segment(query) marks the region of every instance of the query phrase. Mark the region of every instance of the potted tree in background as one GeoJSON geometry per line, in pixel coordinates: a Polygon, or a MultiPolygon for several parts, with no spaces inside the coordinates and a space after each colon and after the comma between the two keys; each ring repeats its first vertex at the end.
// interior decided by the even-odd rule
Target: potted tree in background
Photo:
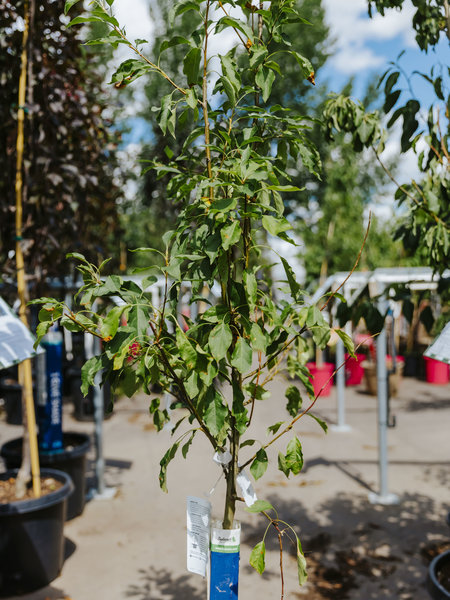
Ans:
{"type": "MultiPolygon", "coordinates": [[[[19,273],[24,274],[24,298],[52,293],[63,299],[70,288],[72,279],[64,255],[77,239],[76,247],[94,260],[113,254],[113,264],[120,264],[116,242],[121,230],[116,200],[121,196],[120,179],[116,150],[121,134],[116,128],[114,134],[105,115],[99,75],[99,60],[80,45],[77,29],[67,29],[61,19],[61,6],[56,2],[18,0],[14,3],[3,3],[0,10],[3,28],[2,43],[5,50],[0,58],[2,96],[0,101],[5,117],[2,123],[2,138],[5,142],[0,149],[0,165],[4,175],[0,182],[0,189],[3,200],[0,207],[0,285],[2,294],[12,303],[17,295],[16,285],[8,286],[17,263],[19,273]],[[24,164],[19,168],[22,185],[19,195],[24,211],[14,210],[17,193],[14,177],[16,170],[16,142],[17,124],[22,118],[24,164]],[[23,93],[18,102],[21,61],[23,54],[26,59],[23,93]],[[26,43],[22,43],[22,24],[28,17],[29,23],[26,43]],[[19,212],[24,215],[18,232],[14,219],[19,212]],[[19,253],[24,263],[19,265],[19,253]]],[[[68,517],[79,515],[84,506],[86,457],[90,442],[89,435],[64,431],[56,450],[40,443],[41,465],[70,472],[77,489],[69,499],[68,517]]],[[[9,421],[22,424],[20,405],[22,386],[11,378],[0,381],[0,393],[16,392],[8,405],[16,408],[9,421]]],[[[22,455],[22,437],[3,444],[1,453],[8,469],[20,466],[22,455]]],[[[63,352],[62,376],[69,384],[71,370],[63,352]]],[[[32,309],[29,319],[33,328],[37,317],[32,309]]],[[[51,349],[62,349],[62,342],[51,345],[51,349]]],[[[62,400],[59,388],[59,405],[62,400]]]]}
{"type": "MultiPolygon", "coordinates": [[[[7,324],[2,333],[5,337],[2,344],[6,349],[11,342],[21,348],[15,355],[20,357],[19,378],[23,383],[23,409],[22,414],[24,421],[23,460],[18,471],[8,471],[0,475],[0,529],[1,533],[0,556],[0,587],[3,594],[15,594],[46,585],[58,575],[63,563],[64,540],[63,533],[67,498],[73,490],[73,485],[69,476],[57,470],[40,470],[37,441],[32,378],[31,355],[25,341],[15,338],[11,333],[14,329],[14,316],[9,317],[5,313],[10,309],[2,303],[1,308],[2,321],[7,324]]],[[[16,135],[15,202],[15,221],[17,288],[20,306],[19,311],[21,327],[15,330],[17,336],[30,337],[27,330],[25,266],[22,244],[23,222],[23,180],[25,103],[28,65],[27,44],[29,39],[30,23],[29,5],[26,1],[20,58],[20,74],[18,88],[18,107],[16,135]]]]}
{"type": "MultiPolygon", "coordinates": [[[[268,502],[253,500],[246,467],[257,481],[266,471],[273,443],[285,435],[288,446],[274,458],[285,475],[300,473],[303,463],[301,440],[291,431],[301,416],[313,416],[324,430],[327,426],[310,412],[320,393],[314,394],[308,369],[296,359],[306,345],[303,336],[308,331],[317,346],[324,349],[332,331],[317,306],[309,305],[288,260],[278,255],[286,276],[281,285],[291,299],[276,301],[275,292],[266,282],[262,249],[269,247],[272,235],[291,245],[290,223],[284,216],[282,192],[302,192],[291,184],[286,162],[291,156],[316,176],[320,169],[318,152],[308,137],[311,120],[270,102],[273,81],[283,73],[277,60],[281,52],[290,54],[298,63],[298,75],[314,85],[314,73],[309,59],[297,53],[283,33],[285,25],[294,23],[300,28],[310,26],[295,9],[295,0],[266,4],[235,0],[180,1],[171,10],[172,19],[192,11],[193,30],[162,42],[160,53],[175,45],[184,45],[183,78],[178,80],[144,55],[145,40],[130,41],[112,12],[113,0],[92,2],[88,13],[74,17],[70,25],[98,22],[108,25],[108,34],[88,44],[126,45],[132,53],[117,69],[111,79],[116,88],[123,88],[144,75],[162,78],[172,86],[157,108],[161,130],[177,136],[177,123],[190,118],[195,124],[176,156],[168,146],[166,160],[149,164],[157,175],[172,174],[166,195],[182,206],[176,225],[162,237],[165,250],[138,249],[149,262],[141,287],[116,275],[103,276],[104,262],[98,267],[79,253],[71,253],[85,282],[78,294],[80,310],[75,311],[57,299],[44,297],[33,302],[41,305],[37,333],[39,341],[56,321],[71,331],[88,332],[102,341],[102,352],[85,363],[82,370],[83,390],[86,394],[97,373],[130,395],[141,388],[151,396],[150,411],[159,431],[169,419],[169,413],[151,393],[156,384],[172,396],[171,409],[181,408],[180,418],[172,431],[174,441],[160,461],[160,486],[167,492],[167,468],[179,450],[185,457],[197,434],[206,436],[227,483],[219,530],[233,532],[236,527],[236,508],[243,495],[250,511],[264,513],[280,539],[289,528],[296,548],[300,584],[306,580],[305,558],[297,534],[281,521],[268,502]],[[286,391],[288,417],[270,425],[266,441],[253,439],[250,426],[259,401],[268,399],[268,384],[286,364],[303,385],[290,385],[286,391]],[[211,53],[212,36],[222,34],[233,39],[232,49],[216,56],[211,53]],[[164,280],[162,302],[154,305],[145,290],[156,281],[160,274],[164,280]],[[123,302],[107,312],[92,307],[95,301],[115,296],[123,302]],[[187,285],[190,290],[190,316],[181,321],[180,296],[187,285]],[[206,290],[217,290],[218,300],[211,304],[206,290]]],[[[234,546],[235,561],[228,561],[231,572],[212,575],[211,597],[237,597],[238,544],[234,546]]],[[[260,573],[264,570],[265,540],[252,550],[251,563],[260,573]]],[[[353,344],[343,331],[335,329],[352,354],[353,344]]],[[[67,13],[79,0],[68,0],[65,7],[67,13]]]]}

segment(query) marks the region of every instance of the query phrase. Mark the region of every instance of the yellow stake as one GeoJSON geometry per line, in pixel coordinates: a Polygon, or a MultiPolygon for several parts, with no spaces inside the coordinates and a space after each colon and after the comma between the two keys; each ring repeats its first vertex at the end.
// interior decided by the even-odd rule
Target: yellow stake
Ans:
{"type": "MultiPolygon", "coordinates": [[[[25,23],[23,35],[23,43],[21,57],[21,67],[19,83],[18,104],[18,110],[17,119],[18,123],[16,149],[16,178],[15,185],[16,207],[16,261],[18,294],[20,302],[19,317],[24,324],[28,326],[26,310],[26,290],[24,261],[21,242],[22,238],[22,225],[23,219],[22,198],[23,180],[22,175],[24,144],[24,127],[26,92],[27,66],[27,49],[29,26],[29,4],[27,0],[24,7],[25,15],[25,23]]],[[[31,359],[27,359],[19,366],[23,383],[30,447],[32,480],[35,497],[40,497],[41,493],[39,460],[37,440],[36,422],[33,398],[32,379],[31,359]]]]}

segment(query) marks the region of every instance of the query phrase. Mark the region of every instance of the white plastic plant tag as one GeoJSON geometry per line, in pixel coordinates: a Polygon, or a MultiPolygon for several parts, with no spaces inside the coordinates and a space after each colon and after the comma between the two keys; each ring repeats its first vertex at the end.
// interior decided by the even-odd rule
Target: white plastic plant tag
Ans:
{"type": "Polygon", "coordinates": [[[257,499],[257,497],[252,484],[247,474],[244,469],[236,476],[236,481],[239,486],[246,505],[250,507],[257,499]]]}
{"type": "Polygon", "coordinates": [[[204,576],[206,575],[206,567],[208,562],[209,542],[211,515],[211,505],[209,501],[197,497],[187,496],[187,567],[188,571],[204,576]]]}
{"type": "Polygon", "coordinates": [[[232,457],[231,453],[227,450],[223,452],[216,451],[213,457],[214,462],[217,464],[221,465],[225,465],[229,464],[232,459],[232,457]]]}
{"type": "Polygon", "coordinates": [[[213,524],[211,531],[211,552],[228,553],[232,553],[239,552],[240,548],[240,532],[241,530],[239,521],[234,521],[233,529],[229,530],[222,529],[222,522],[218,521],[213,524]]]}

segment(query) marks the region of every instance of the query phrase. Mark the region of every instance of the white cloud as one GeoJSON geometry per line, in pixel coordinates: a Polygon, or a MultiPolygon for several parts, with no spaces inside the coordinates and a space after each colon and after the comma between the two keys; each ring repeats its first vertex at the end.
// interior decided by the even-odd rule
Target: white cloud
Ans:
{"type": "Polygon", "coordinates": [[[330,62],[337,70],[348,75],[375,68],[386,62],[385,57],[376,54],[367,45],[372,42],[387,42],[400,36],[403,46],[412,46],[414,42],[414,36],[411,24],[414,10],[409,0],[406,1],[402,11],[392,10],[387,11],[384,17],[376,13],[371,20],[367,12],[367,0],[323,0],[326,11],[326,19],[331,29],[332,36],[336,39],[336,47],[330,62]]]}
{"type": "Polygon", "coordinates": [[[146,39],[151,41],[154,25],[151,20],[149,12],[149,0],[116,0],[114,3],[114,13],[121,26],[125,26],[128,38],[133,41],[137,38],[146,39]]]}
{"type": "Polygon", "coordinates": [[[371,49],[362,47],[356,44],[350,45],[350,44],[339,49],[336,53],[330,60],[334,68],[344,74],[349,75],[359,72],[368,71],[385,64],[385,58],[375,54],[371,49]]]}

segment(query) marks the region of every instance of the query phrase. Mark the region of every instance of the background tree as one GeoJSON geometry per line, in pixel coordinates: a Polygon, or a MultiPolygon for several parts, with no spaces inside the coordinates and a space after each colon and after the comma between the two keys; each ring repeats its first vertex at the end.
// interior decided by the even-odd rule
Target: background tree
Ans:
{"type": "MultiPolygon", "coordinates": [[[[320,123],[310,120],[310,137],[317,149],[305,148],[301,154],[289,158],[289,171],[293,186],[307,188],[307,192],[281,193],[287,212],[302,242],[301,255],[309,282],[319,277],[321,267],[327,262],[330,270],[350,270],[359,251],[364,227],[364,216],[367,206],[380,191],[388,179],[380,167],[376,166],[366,155],[362,156],[352,149],[350,140],[341,135],[331,144],[325,140],[320,123]],[[311,166],[319,157],[322,164],[321,179],[309,171],[311,166]],[[332,240],[327,244],[328,224],[332,215],[334,219],[332,240]]],[[[326,81],[321,78],[321,70],[332,50],[332,42],[325,18],[325,10],[319,0],[297,0],[296,9],[309,24],[304,24],[302,35],[298,36],[298,26],[287,26],[284,37],[300,55],[312,57],[316,86],[299,78],[297,64],[294,57],[285,53],[275,55],[283,67],[283,76],[275,79],[272,90],[271,102],[303,114],[308,113],[320,117],[329,89],[326,81]]],[[[171,173],[159,178],[153,170],[148,170],[141,182],[137,203],[129,204],[126,216],[127,230],[133,233],[133,239],[128,235],[129,247],[149,244],[149,240],[161,250],[163,246],[160,236],[165,227],[172,227],[180,206],[167,202],[167,188],[170,184],[171,173]]],[[[151,13],[158,33],[154,39],[152,52],[156,55],[160,47],[165,48],[160,63],[167,73],[183,75],[183,45],[167,45],[169,36],[183,36],[185,31],[195,24],[196,14],[186,12],[179,23],[170,22],[170,6],[159,0],[151,4],[151,13]]],[[[362,266],[387,266],[400,260],[400,245],[392,242],[392,233],[374,218],[362,266]],[[384,252],[377,252],[377,244],[382,244],[384,252]]],[[[146,107],[141,116],[150,124],[151,138],[143,152],[144,160],[152,159],[162,163],[170,156],[180,154],[179,141],[168,133],[164,136],[157,124],[157,114],[146,107]]],[[[168,81],[157,85],[151,82],[144,87],[148,106],[153,106],[159,98],[171,90],[168,81]]],[[[177,118],[177,129],[187,134],[191,125],[177,118]]],[[[368,96],[368,104],[375,104],[374,84],[368,96]]],[[[281,43],[274,41],[274,52],[281,51],[281,43]]],[[[276,151],[286,153],[286,148],[281,144],[276,151]]],[[[242,53],[236,60],[245,60],[242,53]]],[[[131,259],[136,263],[138,254],[131,259]]]]}
{"type": "MultiPolygon", "coordinates": [[[[434,64],[428,73],[413,72],[409,77],[399,64],[393,64],[384,76],[385,110],[390,113],[389,129],[402,117],[401,152],[413,151],[416,155],[420,177],[397,187],[396,199],[408,210],[397,232],[397,236],[402,240],[405,248],[409,253],[419,255],[423,261],[441,273],[450,265],[450,162],[449,147],[450,119],[449,110],[450,102],[448,65],[440,62],[437,46],[440,41],[444,43],[450,41],[450,11],[448,0],[436,0],[427,3],[413,0],[415,11],[412,24],[415,31],[418,47],[424,52],[432,51],[435,58],[434,64]],[[415,92],[414,85],[418,78],[421,86],[428,85],[434,96],[429,106],[425,106],[415,92]]],[[[402,10],[404,2],[400,0],[376,0],[369,2],[369,14],[374,8],[384,15],[387,9],[396,8],[402,10]]]]}
{"type": "MultiPolygon", "coordinates": [[[[397,121],[401,120],[401,154],[411,151],[416,155],[419,176],[405,183],[399,183],[381,157],[386,134],[380,126],[379,115],[366,113],[363,106],[344,96],[336,97],[330,100],[325,111],[329,129],[352,133],[355,149],[371,148],[388,176],[398,186],[394,198],[404,207],[403,218],[397,233],[408,253],[416,256],[442,274],[450,263],[450,210],[449,143],[450,125],[448,107],[450,102],[448,72],[448,66],[439,63],[439,54],[435,52],[436,61],[428,74],[415,71],[409,76],[398,64],[393,64],[383,76],[385,100],[384,109],[390,116],[387,126],[389,130],[397,121]],[[429,106],[424,106],[415,92],[413,83],[415,78],[430,85],[434,96],[429,106]]],[[[416,11],[412,22],[419,48],[423,51],[436,48],[440,39],[450,36],[450,16],[448,0],[439,0],[429,3],[413,0],[416,11]]],[[[369,14],[376,8],[383,16],[388,8],[403,9],[403,0],[374,0],[369,3],[369,14]]]]}
{"type": "MultiPolygon", "coordinates": [[[[153,169],[148,169],[139,186],[140,191],[137,201],[128,203],[125,217],[126,229],[133,232],[133,238],[128,234],[127,241],[129,247],[151,244],[160,249],[164,248],[160,235],[167,227],[172,227],[181,206],[167,200],[167,190],[172,178],[170,172],[160,178],[153,169]]],[[[161,48],[160,64],[165,71],[174,77],[178,75],[184,77],[183,68],[183,60],[185,48],[182,44],[172,45],[167,44],[168,39],[182,38],[187,30],[194,28],[198,20],[197,15],[191,11],[184,13],[173,23],[171,17],[171,5],[161,0],[156,0],[150,4],[150,11],[158,32],[152,41],[152,56],[158,56],[161,48]]],[[[329,56],[329,29],[324,20],[325,13],[320,1],[312,0],[297,0],[296,9],[309,24],[305,23],[300,37],[298,33],[298,26],[288,25],[283,35],[285,40],[291,40],[294,48],[300,55],[312,57],[311,62],[316,74],[329,56]]],[[[149,81],[145,86],[146,104],[141,116],[150,124],[151,138],[144,148],[142,155],[143,160],[150,160],[163,163],[169,158],[181,153],[180,140],[189,134],[193,125],[182,116],[176,123],[177,130],[181,135],[174,138],[168,131],[165,135],[158,126],[157,113],[150,109],[161,97],[170,92],[171,88],[170,83],[149,81]]],[[[292,56],[283,53],[275,56],[283,66],[283,76],[276,79],[273,85],[271,104],[279,104],[293,108],[300,113],[306,113],[323,98],[323,90],[317,93],[312,85],[298,76],[298,64],[292,56]]],[[[273,52],[282,52],[282,42],[273,40],[273,52]]],[[[308,169],[303,169],[303,179],[311,177],[308,169]]],[[[244,60],[244,56],[238,53],[237,60],[244,60]]],[[[130,258],[135,262],[140,258],[136,255],[130,258]]],[[[218,65],[217,76],[220,70],[218,65]]]]}
{"type": "MultiPolygon", "coordinates": [[[[352,138],[346,133],[338,133],[327,143],[321,142],[322,160],[321,180],[316,184],[312,181],[308,185],[311,192],[301,219],[298,220],[297,229],[302,240],[302,251],[307,283],[316,283],[328,274],[338,271],[347,271],[351,269],[359,252],[367,223],[368,212],[371,204],[376,206],[379,199],[388,195],[388,184],[390,180],[379,164],[374,160],[369,152],[361,153],[354,149],[352,138]]],[[[387,267],[406,263],[407,259],[400,243],[393,240],[394,226],[391,219],[372,216],[370,231],[359,264],[359,268],[371,270],[378,267],[387,267]]],[[[368,86],[363,103],[368,108],[380,105],[379,95],[374,83],[368,86]]],[[[343,88],[342,94],[352,95],[352,81],[343,88]]],[[[395,166],[389,166],[395,173],[395,166]]]]}
{"type": "MultiPolygon", "coordinates": [[[[121,194],[117,181],[118,169],[115,153],[120,138],[105,115],[105,103],[101,88],[101,77],[95,73],[98,59],[88,58],[88,50],[82,47],[76,30],[66,28],[61,13],[61,3],[56,0],[34,0],[29,44],[29,69],[25,132],[24,244],[26,268],[38,284],[48,276],[61,276],[67,272],[66,251],[81,250],[96,260],[109,255],[116,257],[118,226],[117,201],[121,194]]],[[[3,276],[14,271],[14,192],[16,117],[21,35],[20,20],[23,16],[24,2],[0,0],[0,27],[3,33],[0,39],[0,100],[3,118],[0,127],[0,137],[5,141],[0,150],[0,167],[3,174],[0,184],[0,255],[3,276]]]]}

